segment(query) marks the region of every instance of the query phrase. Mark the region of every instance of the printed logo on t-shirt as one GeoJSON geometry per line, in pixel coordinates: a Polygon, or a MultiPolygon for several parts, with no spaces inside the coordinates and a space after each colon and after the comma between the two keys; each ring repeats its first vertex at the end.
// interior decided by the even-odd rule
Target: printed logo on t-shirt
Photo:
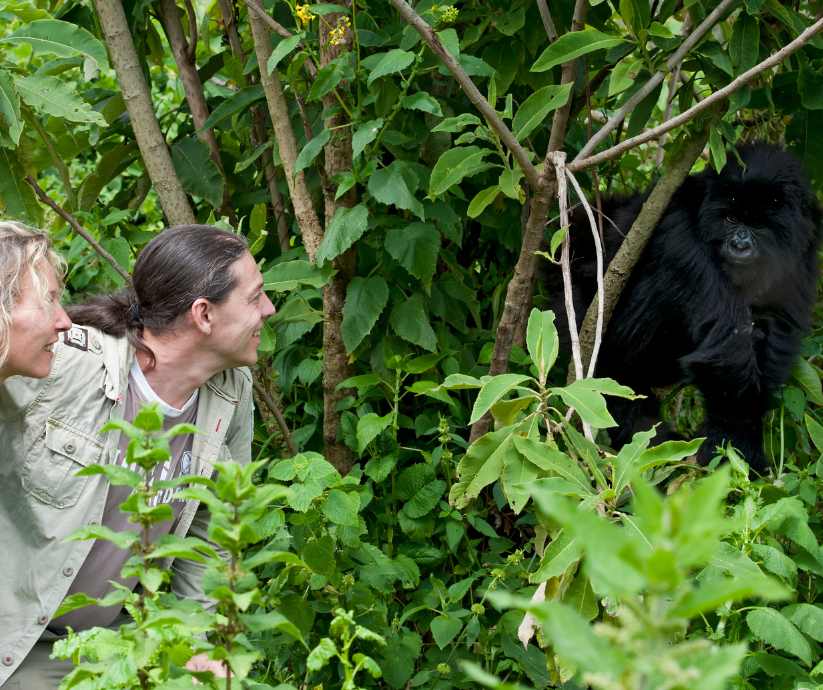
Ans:
{"type": "Polygon", "coordinates": [[[87,329],[77,326],[73,326],[71,329],[63,334],[64,343],[69,346],[73,347],[82,351],[88,351],[88,342],[89,338],[87,329]]]}

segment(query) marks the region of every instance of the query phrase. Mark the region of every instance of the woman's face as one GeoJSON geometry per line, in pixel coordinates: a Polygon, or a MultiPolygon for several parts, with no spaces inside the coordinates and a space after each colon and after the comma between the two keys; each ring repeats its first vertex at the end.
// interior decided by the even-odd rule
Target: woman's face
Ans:
{"type": "Polygon", "coordinates": [[[57,341],[59,333],[68,330],[71,326],[71,321],[60,304],[61,288],[51,264],[43,262],[37,269],[40,276],[46,281],[47,293],[45,300],[33,283],[30,271],[26,271],[22,278],[20,295],[12,310],[12,320],[10,338],[10,351],[6,361],[0,369],[0,380],[16,375],[38,378],[43,378],[49,374],[53,357],[53,345],[57,341]]]}

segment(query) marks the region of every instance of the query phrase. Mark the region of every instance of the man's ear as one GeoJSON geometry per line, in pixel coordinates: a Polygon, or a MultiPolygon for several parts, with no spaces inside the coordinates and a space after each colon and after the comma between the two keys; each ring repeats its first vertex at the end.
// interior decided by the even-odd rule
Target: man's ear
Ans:
{"type": "Polygon", "coordinates": [[[194,326],[204,335],[210,335],[212,331],[213,321],[213,306],[209,300],[205,298],[199,298],[192,303],[190,310],[190,315],[194,326]]]}

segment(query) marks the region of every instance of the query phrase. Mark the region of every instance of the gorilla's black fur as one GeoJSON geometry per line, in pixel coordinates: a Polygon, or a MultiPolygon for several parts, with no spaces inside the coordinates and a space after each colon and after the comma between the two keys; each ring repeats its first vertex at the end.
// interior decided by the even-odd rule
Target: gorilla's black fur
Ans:
{"type": "MultiPolygon", "coordinates": [[[[710,171],[689,177],[674,195],[621,296],[603,342],[596,375],[612,377],[646,395],[652,388],[690,379],[703,394],[706,402],[705,442],[699,459],[706,461],[719,443],[729,440],[756,469],[764,469],[765,461],[762,445],[762,421],[770,394],[786,381],[804,334],[809,330],[816,289],[821,214],[799,160],[777,146],[756,143],[739,149],[742,167],[733,156],[720,174],[710,171]]],[[[582,214],[576,213],[572,231],[577,311],[580,318],[595,291],[592,235],[582,214]]],[[[606,258],[611,260],[643,204],[644,196],[603,203],[606,258]]],[[[618,446],[629,439],[643,403],[618,403],[615,412],[620,425],[615,442],[618,446]]]]}

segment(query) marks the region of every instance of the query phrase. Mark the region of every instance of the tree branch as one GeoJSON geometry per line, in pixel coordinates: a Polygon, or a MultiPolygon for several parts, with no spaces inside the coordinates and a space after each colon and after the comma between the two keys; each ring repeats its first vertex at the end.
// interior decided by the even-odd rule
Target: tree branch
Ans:
{"type": "Polygon", "coordinates": [[[85,239],[99,255],[110,264],[117,274],[121,276],[128,286],[131,281],[129,274],[117,261],[79,222],[73,215],[61,207],[49,197],[32,176],[28,176],[24,179],[32,188],[41,202],[49,207],[62,218],[69,223],[76,233],[85,239]]]}
{"type": "Polygon", "coordinates": [[[661,70],[657,72],[636,92],[632,96],[584,146],[572,162],[570,169],[575,162],[587,157],[625,118],[637,105],[657,88],[662,82],[666,73],[673,71],[682,61],[686,55],[737,0],[722,0],[682,43],[666,62],[666,70],[661,70]]]}
{"type": "Polygon", "coordinates": [[[429,24],[424,21],[405,0],[389,0],[408,24],[415,28],[432,51],[438,55],[460,85],[469,99],[484,117],[489,125],[497,134],[516,159],[531,187],[536,190],[539,181],[539,173],[531,161],[527,152],[521,145],[494,109],[476,87],[474,83],[455,59],[444,47],[429,24]]]}
{"type": "Polygon", "coordinates": [[[258,397],[265,405],[275,419],[288,449],[292,456],[297,454],[298,451],[290,432],[284,415],[278,403],[268,389],[263,383],[255,372],[253,379],[253,388],[258,397]]]}
{"type": "MultiPolygon", "coordinates": [[[[290,38],[294,35],[286,28],[269,15],[267,11],[255,0],[246,0],[247,8],[268,25],[269,28],[283,38],[290,38]]],[[[310,78],[316,76],[317,67],[309,57],[304,63],[310,78]]],[[[266,68],[265,63],[259,66],[262,73],[266,68]]]]}
{"type": "Polygon", "coordinates": [[[546,0],[536,0],[539,12],[550,43],[554,42],[557,38],[557,31],[555,26],[546,0]]]}
{"type": "Polygon", "coordinates": [[[616,157],[630,149],[659,137],[663,134],[687,122],[719,101],[723,100],[763,72],[779,64],[800,48],[823,29],[823,18],[820,18],[805,30],[795,39],[765,60],[737,77],[730,83],[679,115],[646,132],[626,140],[611,148],[587,158],[577,157],[568,167],[573,173],[616,157]]]}

